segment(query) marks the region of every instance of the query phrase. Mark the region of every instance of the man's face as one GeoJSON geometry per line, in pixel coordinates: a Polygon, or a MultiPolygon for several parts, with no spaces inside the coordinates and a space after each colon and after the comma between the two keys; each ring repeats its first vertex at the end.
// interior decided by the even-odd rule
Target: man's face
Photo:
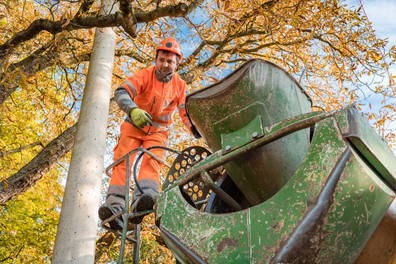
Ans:
{"type": "Polygon", "coordinates": [[[177,55],[171,52],[169,52],[165,53],[165,52],[160,50],[158,53],[158,55],[156,61],[156,67],[158,71],[162,74],[167,74],[175,72],[178,65],[177,60],[177,55]]]}

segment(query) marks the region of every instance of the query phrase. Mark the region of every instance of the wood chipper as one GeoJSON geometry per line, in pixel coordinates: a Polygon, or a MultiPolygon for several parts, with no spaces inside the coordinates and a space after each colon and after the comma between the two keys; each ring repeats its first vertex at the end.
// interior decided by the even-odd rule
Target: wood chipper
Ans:
{"type": "Polygon", "coordinates": [[[180,263],[353,263],[383,216],[395,196],[396,186],[396,158],[386,144],[368,124],[366,120],[353,107],[331,112],[311,112],[311,101],[293,77],[272,63],[260,60],[251,60],[218,83],[189,95],[186,104],[190,118],[207,142],[211,152],[197,147],[191,147],[175,160],[156,207],[157,224],[166,243],[180,263]]]}
{"type": "Polygon", "coordinates": [[[191,94],[187,97],[186,106],[190,119],[207,143],[210,149],[195,146],[185,149],[174,161],[155,206],[156,223],[166,244],[176,257],[179,263],[209,263],[213,264],[240,263],[353,263],[381,220],[395,196],[396,186],[396,158],[383,140],[368,124],[367,120],[352,107],[330,112],[312,112],[310,98],[291,75],[272,63],[261,60],[250,60],[220,82],[191,94]]]}

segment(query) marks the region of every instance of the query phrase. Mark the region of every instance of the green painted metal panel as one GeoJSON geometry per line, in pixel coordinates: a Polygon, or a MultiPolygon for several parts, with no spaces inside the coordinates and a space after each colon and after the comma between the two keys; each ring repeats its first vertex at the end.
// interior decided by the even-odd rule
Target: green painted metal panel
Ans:
{"type": "Polygon", "coordinates": [[[244,127],[236,131],[228,133],[221,133],[221,143],[223,151],[229,151],[236,148],[246,144],[246,143],[250,142],[256,138],[264,135],[261,118],[259,115],[256,115],[251,122],[244,127]]]}
{"type": "Polygon", "coordinates": [[[394,190],[396,190],[396,180],[394,176],[396,173],[396,158],[392,151],[387,146],[387,144],[384,139],[380,137],[372,127],[368,125],[368,121],[362,114],[357,112],[356,109],[348,109],[347,111],[341,112],[337,116],[337,120],[339,120],[340,126],[343,136],[347,138],[353,145],[356,149],[379,174],[388,185],[394,190]]]}
{"type": "Polygon", "coordinates": [[[383,216],[395,196],[396,184],[396,159],[385,143],[353,108],[330,113],[310,113],[310,101],[296,81],[279,67],[261,60],[251,60],[221,82],[188,96],[186,104],[190,117],[215,153],[191,168],[161,194],[156,205],[156,216],[166,243],[182,263],[353,263],[383,216]],[[249,203],[242,205],[244,209],[236,212],[212,214],[192,207],[183,197],[177,184],[184,184],[201,172],[208,171],[220,165],[224,166],[229,176],[249,203]],[[308,128],[317,121],[311,143],[308,128]]]}
{"type": "MultiPolygon", "coordinates": [[[[242,66],[219,83],[196,92],[187,97],[186,104],[190,118],[207,142],[213,152],[222,148],[221,139],[248,125],[253,120],[259,116],[262,122],[262,127],[269,127],[280,121],[293,117],[299,114],[310,112],[310,99],[292,76],[274,64],[261,60],[252,60],[242,66]]],[[[281,188],[294,173],[307,151],[309,143],[309,130],[305,129],[265,146],[224,165],[233,180],[243,192],[251,205],[257,204],[269,198],[281,188]],[[268,186],[264,189],[260,186],[268,186]]]]}
{"type": "Polygon", "coordinates": [[[395,195],[369,167],[360,157],[358,153],[353,152],[353,156],[348,163],[335,191],[334,201],[327,217],[328,222],[324,227],[322,233],[317,236],[326,236],[318,253],[316,263],[353,263],[360,253],[366,243],[383,217],[395,195]]]}
{"type": "MultiPolygon", "coordinates": [[[[281,259],[288,263],[352,263],[372,233],[394,197],[394,192],[383,182],[381,177],[370,167],[358,152],[352,150],[349,156],[345,156],[346,150],[350,149],[349,143],[343,136],[338,128],[347,125],[350,119],[340,119],[341,114],[336,118],[328,118],[318,123],[310,148],[296,172],[285,185],[266,201],[241,211],[227,214],[212,214],[201,212],[190,206],[181,195],[177,187],[162,193],[157,205],[157,217],[160,221],[160,226],[165,228],[173,234],[186,246],[208,263],[276,263],[274,259],[281,259]],[[332,177],[341,157],[347,157],[345,167],[337,180],[334,188],[323,204],[319,202],[332,177]],[[303,223],[318,208],[320,213],[313,222],[303,223]],[[299,243],[293,243],[292,238],[299,243]]],[[[169,247],[180,254],[179,258],[185,263],[189,263],[169,240],[169,247]]]]}

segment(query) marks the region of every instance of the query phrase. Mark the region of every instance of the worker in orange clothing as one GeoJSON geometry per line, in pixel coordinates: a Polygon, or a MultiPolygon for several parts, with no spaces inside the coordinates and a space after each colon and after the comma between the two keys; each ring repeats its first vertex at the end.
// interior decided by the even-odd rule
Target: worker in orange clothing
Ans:
{"type": "MultiPolygon", "coordinates": [[[[114,160],[117,160],[132,150],[141,146],[146,149],[153,146],[166,146],[168,138],[168,129],[172,121],[173,112],[177,109],[184,124],[196,137],[200,137],[198,133],[188,119],[185,107],[185,99],[187,88],[185,81],[181,79],[176,70],[182,57],[181,47],[174,38],[165,38],[156,49],[155,65],[136,72],[133,76],[127,78],[115,92],[115,99],[120,108],[128,115],[121,126],[119,142],[114,149],[114,160]]],[[[144,155],[140,168],[138,179],[139,185],[143,191],[143,195],[138,189],[134,192],[132,200],[132,208],[134,212],[152,209],[160,187],[159,175],[160,163],[148,155],[144,155]]],[[[104,220],[123,210],[125,206],[126,162],[124,161],[114,167],[105,203],[99,209],[99,217],[104,220]]],[[[113,229],[122,229],[123,224],[120,217],[109,223],[113,229]]],[[[164,149],[154,149],[150,151],[162,160],[164,156],[164,149]]],[[[140,223],[143,218],[135,218],[134,224],[140,223]]],[[[132,155],[130,165],[136,156],[132,155]]]]}

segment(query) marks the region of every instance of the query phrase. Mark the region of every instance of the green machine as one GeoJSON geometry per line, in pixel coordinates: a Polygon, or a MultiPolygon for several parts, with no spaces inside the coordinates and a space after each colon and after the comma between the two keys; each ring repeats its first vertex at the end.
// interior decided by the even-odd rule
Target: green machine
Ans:
{"type": "Polygon", "coordinates": [[[353,263],[381,220],[395,196],[396,186],[396,158],[384,142],[353,107],[330,112],[311,112],[311,101],[298,84],[288,73],[270,62],[259,60],[250,60],[220,82],[187,96],[186,105],[190,118],[209,146],[210,151],[199,147],[188,147],[174,162],[155,207],[156,221],[165,242],[180,263],[345,263],[353,263]]]}

